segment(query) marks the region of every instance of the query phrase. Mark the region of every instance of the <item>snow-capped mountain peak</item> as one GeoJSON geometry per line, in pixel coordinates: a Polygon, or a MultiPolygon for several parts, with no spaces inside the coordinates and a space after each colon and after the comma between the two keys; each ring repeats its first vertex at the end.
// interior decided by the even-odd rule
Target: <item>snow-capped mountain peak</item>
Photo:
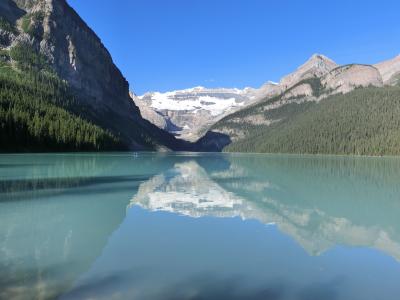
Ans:
{"type": "Polygon", "coordinates": [[[148,93],[138,97],[138,99],[146,103],[148,106],[153,108],[158,111],[166,110],[177,111],[186,111],[193,114],[201,110],[208,112],[213,116],[217,116],[232,108],[243,106],[250,98],[251,89],[247,88],[243,90],[237,89],[208,89],[200,86],[188,89],[172,91],[163,93],[159,92],[148,93]]]}
{"type": "Polygon", "coordinates": [[[233,88],[208,88],[201,86],[197,86],[192,88],[163,92],[150,92],[140,96],[136,96],[132,94],[132,98],[140,109],[142,113],[146,115],[146,118],[158,126],[173,133],[179,137],[187,140],[194,141],[198,139],[204,131],[215,122],[223,117],[256,101],[258,94],[257,90],[253,88],[247,87],[243,89],[233,88]],[[164,122],[161,121],[159,117],[164,118],[164,122]]]}

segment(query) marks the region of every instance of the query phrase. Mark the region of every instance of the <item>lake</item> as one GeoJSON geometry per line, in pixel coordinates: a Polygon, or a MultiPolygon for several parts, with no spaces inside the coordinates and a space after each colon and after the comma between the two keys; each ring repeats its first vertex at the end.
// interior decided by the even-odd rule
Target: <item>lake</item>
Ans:
{"type": "Polygon", "coordinates": [[[48,154],[0,155],[0,299],[284,299],[325,300],[340,299],[400,299],[400,159],[320,156],[226,154],[207,154],[105,153],[101,154],[48,154]]]}

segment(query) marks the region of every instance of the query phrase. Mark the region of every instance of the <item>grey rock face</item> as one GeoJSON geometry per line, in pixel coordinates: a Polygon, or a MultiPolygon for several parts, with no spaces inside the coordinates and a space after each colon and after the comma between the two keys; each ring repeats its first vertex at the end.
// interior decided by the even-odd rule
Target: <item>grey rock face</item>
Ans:
{"type": "Polygon", "coordinates": [[[14,34],[9,32],[2,29],[0,29],[0,46],[4,48],[7,48],[15,38],[15,36],[14,34]]]}
{"type": "Polygon", "coordinates": [[[317,77],[321,77],[327,74],[332,70],[338,66],[335,62],[325,56],[318,54],[314,54],[307,62],[302,65],[294,72],[282,78],[280,82],[280,85],[284,91],[285,90],[295,85],[301,81],[307,79],[317,77]]]}
{"type": "Polygon", "coordinates": [[[44,1],[37,1],[37,5],[32,7],[30,11],[42,10],[45,14],[43,22],[43,38],[40,42],[40,48],[53,62],[59,74],[64,78],[73,86],[81,91],[86,95],[85,100],[89,103],[97,105],[104,104],[113,109],[119,110],[128,104],[128,83],[114,64],[110,55],[97,36],[69,6],[65,1],[48,0],[44,1]]]}
{"type": "Polygon", "coordinates": [[[305,83],[295,86],[289,90],[288,90],[282,95],[282,99],[285,100],[287,100],[300,97],[308,97],[313,96],[313,90],[310,84],[306,83],[305,83]]]}
{"type": "Polygon", "coordinates": [[[399,83],[400,81],[400,55],[399,55],[394,58],[374,65],[379,71],[382,77],[384,85],[394,85],[399,83]]]}
{"type": "Polygon", "coordinates": [[[322,83],[329,94],[338,93],[347,93],[355,89],[355,88],[372,86],[379,87],[383,86],[382,78],[377,68],[369,65],[349,65],[338,67],[333,70],[322,79],[322,83]]]}
{"type": "Polygon", "coordinates": [[[140,111],[142,117],[148,120],[155,125],[160,128],[164,130],[167,130],[168,126],[167,120],[165,118],[160,112],[158,112],[150,107],[146,105],[147,104],[143,101],[139,101],[134,93],[130,93],[130,95],[132,99],[138,107],[140,111]]]}
{"type": "MultiPolygon", "coordinates": [[[[93,122],[113,132],[122,138],[131,149],[141,149],[146,136],[158,136],[153,139],[165,138],[169,148],[174,142],[174,138],[168,134],[164,133],[141,117],[139,110],[131,100],[129,93],[129,86],[127,81],[113,62],[111,55],[104,46],[99,38],[64,0],[1,0],[1,13],[6,12],[8,18],[14,17],[21,33],[16,36],[12,37],[12,46],[24,43],[29,45],[43,54],[59,76],[67,82],[76,94],[77,99],[86,107],[90,107],[88,115],[93,122]],[[34,34],[24,33],[21,16],[30,17],[30,25],[34,34]]],[[[7,38],[0,33],[0,39],[3,44],[7,42],[7,38]]]]}
{"type": "Polygon", "coordinates": [[[262,85],[258,90],[254,90],[256,96],[255,98],[259,99],[266,98],[270,98],[278,95],[282,93],[283,90],[281,85],[278,85],[280,84],[269,81],[268,82],[262,85]]]}

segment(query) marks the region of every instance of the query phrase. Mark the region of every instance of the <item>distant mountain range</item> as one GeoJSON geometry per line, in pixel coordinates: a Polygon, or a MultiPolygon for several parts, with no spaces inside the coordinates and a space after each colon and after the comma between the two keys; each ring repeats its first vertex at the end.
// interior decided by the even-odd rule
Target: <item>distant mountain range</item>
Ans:
{"type": "MultiPolygon", "coordinates": [[[[295,101],[319,101],[333,94],[346,93],[360,87],[391,85],[397,84],[400,72],[400,57],[373,66],[356,64],[340,66],[324,55],[316,54],[294,72],[281,79],[280,83],[267,82],[260,88],[246,88],[242,90],[233,88],[208,89],[203,87],[197,87],[189,89],[168,92],[164,93],[156,92],[147,93],[142,96],[131,95],[144,117],[161,128],[166,130],[183,139],[196,140],[218,121],[228,115],[252,105],[280,95],[282,96],[279,102],[275,102],[272,107],[280,106],[295,101]],[[323,86],[325,91],[315,93],[313,89],[319,88],[316,84],[323,86]]],[[[248,120],[254,123],[266,124],[270,122],[258,116],[248,120]]],[[[243,119],[243,123],[248,122],[243,119]]]]}
{"type": "Polygon", "coordinates": [[[218,138],[230,139],[229,145],[221,143],[222,148],[228,151],[249,152],[319,153],[342,154],[371,154],[376,155],[400,153],[399,143],[397,138],[400,131],[397,123],[399,106],[400,56],[375,65],[355,64],[339,65],[322,54],[314,54],[311,58],[292,73],[282,78],[279,83],[268,82],[259,89],[247,88],[243,90],[235,89],[208,89],[201,87],[164,93],[149,93],[139,97],[133,96],[134,101],[139,107],[143,116],[158,126],[180,138],[194,141],[206,133],[219,133],[218,138]]]}
{"type": "Polygon", "coordinates": [[[188,89],[172,91],[163,93],[157,92],[150,92],[140,96],[131,93],[131,97],[139,108],[143,117],[159,127],[173,134],[178,138],[191,141],[197,141],[201,136],[205,134],[210,127],[225,116],[244,108],[266,97],[277,95],[280,91],[279,84],[269,81],[260,88],[257,89],[248,87],[243,89],[231,88],[207,88],[200,86],[188,89]]]}
{"type": "Polygon", "coordinates": [[[219,119],[252,103],[257,99],[257,90],[248,88],[242,90],[238,89],[208,89],[200,86],[195,88],[173,91],[164,93],[156,92],[147,93],[141,96],[136,96],[132,94],[132,98],[141,111],[142,116],[156,125],[160,128],[166,130],[182,139],[193,141],[197,140],[219,119]]]}
{"type": "Polygon", "coordinates": [[[374,65],[353,64],[339,65],[325,56],[316,54],[292,73],[282,78],[279,83],[268,82],[261,87],[240,89],[228,88],[211,89],[200,87],[163,93],[153,92],[138,96],[129,91],[128,83],[113,62],[110,54],[96,35],[64,0],[2,0],[0,6],[0,152],[37,151],[167,150],[310,153],[351,154],[400,154],[400,111],[400,56],[374,65]]]}

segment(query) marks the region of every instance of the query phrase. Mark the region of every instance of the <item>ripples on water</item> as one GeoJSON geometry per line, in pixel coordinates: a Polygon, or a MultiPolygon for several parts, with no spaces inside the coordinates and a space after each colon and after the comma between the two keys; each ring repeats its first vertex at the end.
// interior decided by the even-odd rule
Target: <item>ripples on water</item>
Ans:
{"type": "Polygon", "coordinates": [[[141,154],[137,157],[122,154],[0,155],[0,299],[298,299],[397,299],[400,292],[400,159],[315,156],[200,154],[141,154]]]}

